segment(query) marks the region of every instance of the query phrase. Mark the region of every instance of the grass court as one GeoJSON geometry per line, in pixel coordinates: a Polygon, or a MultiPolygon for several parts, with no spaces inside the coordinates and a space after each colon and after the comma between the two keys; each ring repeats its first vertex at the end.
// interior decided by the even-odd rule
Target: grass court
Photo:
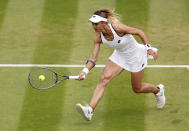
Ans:
{"type": "MultiPolygon", "coordinates": [[[[159,58],[157,62],[149,61],[149,65],[189,65],[189,42],[188,38],[189,30],[189,0],[183,0],[103,0],[21,0],[0,0],[0,64],[44,64],[83,65],[90,56],[93,48],[93,38],[95,34],[90,23],[86,22],[97,9],[104,8],[115,9],[117,13],[121,15],[123,24],[144,30],[151,44],[159,49],[159,58]]],[[[144,81],[155,84],[163,83],[165,86],[166,104],[164,109],[160,110],[156,109],[156,102],[153,94],[136,94],[131,90],[130,73],[125,71],[110,82],[103,98],[95,110],[93,119],[89,122],[85,121],[76,111],[75,104],[79,102],[84,104],[89,102],[103,69],[104,68],[93,68],[84,81],[69,80],[59,84],[49,90],[39,91],[31,88],[28,82],[28,74],[34,67],[22,67],[18,68],[8,67],[0,67],[0,77],[1,81],[0,92],[0,130],[3,131],[160,131],[189,131],[189,71],[187,68],[145,68],[145,74],[144,81]]],[[[114,51],[103,44],[98,59],[97,64],[106,64],[109,56],[114,51]]],[[[81,68],[51,68],[61,74],[76,75],[83,69],[81,68]]],[[[140,42],[139,38],[135,38],[140,42]]]]}

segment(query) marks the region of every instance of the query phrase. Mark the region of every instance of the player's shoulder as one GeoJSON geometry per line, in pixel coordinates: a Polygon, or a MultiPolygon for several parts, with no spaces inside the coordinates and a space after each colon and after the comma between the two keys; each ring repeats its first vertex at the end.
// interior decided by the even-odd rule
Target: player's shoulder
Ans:
{"type": "Polygon", "coordinates": [[[121,23],[114,23],[116,24],[112,24],[113,28],[117,31],[121,31],[129,26],[126,25],[121,23]]]}
{"type": "Polygon", "coordinates": [[[116,24],[112,24],[112,26],[117,33],[121,36],[124,36],[122,35],[126,34],[126,32],[129,28],[127,25],[120,23],[116,24]]]}
{"type": "Polygon", "coordinates": [[[102,42],[100,34],[100,32],[97,32],[95,36],[94,37],[94,42],[97,44],[101,44],[102,42]]]}

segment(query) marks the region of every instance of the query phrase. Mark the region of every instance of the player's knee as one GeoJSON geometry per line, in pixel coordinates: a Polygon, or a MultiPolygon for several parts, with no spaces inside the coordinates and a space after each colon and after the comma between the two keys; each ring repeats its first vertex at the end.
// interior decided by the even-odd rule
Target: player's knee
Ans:
{"type": "Polygon", "coordinates": [[[132,86],[133,91],[136,93],[141,93],[142,92],[140,87],[136,86],[132,86]]]}
{"type": "Polygon", "coordinates": [[[109,75],[102,75],[100,79],[100,83],[104,85],[105,86],[108,84],[111,78],[111,76],[109,75]]]}

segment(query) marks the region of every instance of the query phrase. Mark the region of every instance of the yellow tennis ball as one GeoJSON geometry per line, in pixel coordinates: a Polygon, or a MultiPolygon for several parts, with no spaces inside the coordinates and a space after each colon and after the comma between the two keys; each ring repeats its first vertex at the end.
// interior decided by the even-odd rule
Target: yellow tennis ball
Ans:
{"type": "Polygon", "coordinates": [[[40,81],[44,81],[45,80],[45,76],[43,75],[41,75],[38,77],[40,81]]]}

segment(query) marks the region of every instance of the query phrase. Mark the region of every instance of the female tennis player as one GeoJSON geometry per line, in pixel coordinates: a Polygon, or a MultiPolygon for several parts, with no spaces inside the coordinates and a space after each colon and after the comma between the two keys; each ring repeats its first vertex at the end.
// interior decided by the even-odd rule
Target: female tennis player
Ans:
{"type": "Polygon", "coordinates": [[[157,108],[163,108],[165,104],[164,85],[160,84],[156,86],[148,83],[143,83],[142,80],[144,73],[144,69],[147,65],[147,60],[149,55],[153,56],[154,60],[157,60],[158,55],[153,49],[149,43],[146,36],[142,30],[136,28],[130,27],[120,23],[115,13],[107,9],[102,9],[96,11],[93,15],[88,21],[91,22],[96,34],[94,38],[94,49],[91,57],[87,60],[86,67],[80,72],[78,80],[83,80],[84,78],[95,65],[98,55],[100,48],[101,43],[107,44],[109,47],[114,48],[114,52],[109,58],[109,60],[105,67],[98,83],[95,89],[91,100],[89,105],[85,106],[80,104],[76,104],[76,108],[79,113],[87,120],[91,120],[93,115],[93,111],[100,100],[103,96],[105,89],[107,85],[112,79],[118,75],[124,70],[131,72],[131,78],[132,88],[134,92],[139,93],[154,93],[157,101],[157,108]],[[143,44],[139,44],[132,35],[138,35],[143,42],[143,44]],[[110,23],[107,22],[110,21],[110,23]]]}

